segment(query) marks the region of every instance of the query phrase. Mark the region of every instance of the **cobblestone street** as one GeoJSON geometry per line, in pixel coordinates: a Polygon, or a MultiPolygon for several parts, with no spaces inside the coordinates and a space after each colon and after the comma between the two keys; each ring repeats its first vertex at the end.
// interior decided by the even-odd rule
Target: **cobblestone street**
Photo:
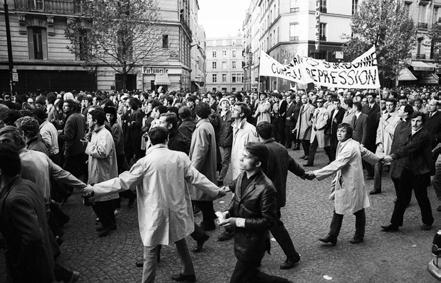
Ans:
{"type": "MultiPolygon", "coordinates": [[[[395,196],[393,186],[388,176],[383,178],[383,193],[370,197],[372,207],[367,210],[367,222],[365,242],[355,246],[349,243],[354,231],[355,217],[345,218],[337,246],[333,248],[322,247],[317,239],[326,235],[332,214],[333,203],[328,200],[330,179],[322,181],[304,181],[289,173],[287,191],[287,204],[282,213],[284,222],[293,239],[296,248],[302,257],[301,262],[297,267],[286,271],[279,270],[279,264],[286,258],[277,243],[272,242],[271,255],[266,255],[262,263],[262,269],[266,272],[284,277],[296,282],[386,282],[436,282],[426,270],[426,266],[431,257],[430,248],[435,229],[431,231],[421,231],[419,227],[421,223],[419,209],[414,198],[405,215],[404,227],[397,233],[381,233],[380,225],[389,223],[395,196]]],[[[72,217],[65,230],[65,241],[62,247],[62,262],[67,266],[81,272],[80,282],[140,282],[142,268],[135,267],[135,261],[142,256],[142,248],[137,223],[136,208],[129,210],[124,202],[117,218],[118,230],[106,238],[97,238],[95,230],[95,217],[91,208],[82,206],[78,193],[64,206],[64,210],[72,217]]],[[[204,252],[193,256],[198,282],[222,283],[228,281],[236,261],[233,252],[233,242],[216,242],[221,229],[210,233],[211,238],[205,245],[204,252]]],[[[181,265],[177,257],[174,247],[163,247],[159,267],[157,271],[157,282],[171,282],[170,275],[180,271],[181,265]]],[[[435,228],[440,227],[439,212],[435,211],[438,204],[433,190],[429,188],[435,220],[435,228]]],[[[319,152],[316,159],[316,165],[322,167],[326,162],[323,152],[319,152]]],[[[216,208],[219,209],[228,205],[229,197],[216,201],[216,208]]],[[[4,258],[0,262],[0,281],[4,283],[4,258]]],[[[304,160],[299,161],[300,151],[291,152],[302,165],[304,160]]],[[[190,237],[187,242],[191,248],[196,244],[190,237]]],[[[372,189],[373,181],[366,181],[368,190],[372,189]]]]}

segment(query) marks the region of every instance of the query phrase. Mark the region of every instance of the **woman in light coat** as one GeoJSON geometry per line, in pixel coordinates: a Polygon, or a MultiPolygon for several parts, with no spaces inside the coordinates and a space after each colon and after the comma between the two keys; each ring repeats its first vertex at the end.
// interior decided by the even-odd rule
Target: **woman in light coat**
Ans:
{"type": "Polygon", "coordinates": [[[263,121],[267,121],[267,122],[271,123],[271,103],[268,101],[267,96],[265,93],[261,93],[260,96],[260,100],[257,105],[257,108],[253,117],[257,119],[256,121],[256,125],[263,121]]]}
{"type": "Polygon", "coordinates": [[[364,209],[370,206],[368,195],[365,187],[362,164],[362,158],[366,161],[372,164],[380,160],[377,156],[360,145],[360,143],[352,139],[352,129],[349,124],[339,124],[337,132],[337,138],[339,142],[337,149],[337,153],[336,160],[323,168],[309,173],[311,177],[315,176],[318,180],[322,180],[336,173],[336,175],[332,183],[332,190],[331,197],[334,201],[334,213],[328,236],[319,240],[325,243],[336,245],[338,235],[340,231],[344,214],[354,214],[356,217],[356,225],[355,237],[349,242],[356,244],[363,242],[364,237],[366,217],[364,209]]]}

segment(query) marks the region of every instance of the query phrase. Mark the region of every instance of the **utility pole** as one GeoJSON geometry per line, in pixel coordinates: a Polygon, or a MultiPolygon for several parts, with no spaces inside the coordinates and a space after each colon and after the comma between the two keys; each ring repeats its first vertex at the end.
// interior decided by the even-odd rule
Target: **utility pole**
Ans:
{"type": "Polygon", "coordinates": [[[6,32],[7,42],[8,55],[9,71],[9,75],[10,93],[11,97],[13,94],[13,56],[12,51],[11,36],[10,31],[9,16],[7,0],[4,0],[4,7],[6,32]]]}

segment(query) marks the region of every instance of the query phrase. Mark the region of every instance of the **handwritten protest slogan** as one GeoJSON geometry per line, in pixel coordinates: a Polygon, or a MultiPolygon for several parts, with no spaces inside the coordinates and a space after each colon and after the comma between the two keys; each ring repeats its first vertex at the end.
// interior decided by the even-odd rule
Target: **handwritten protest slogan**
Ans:
{"type": "Polygon", "coordinates": [[[380,88],[380,85],[375,47],[372,48],[351,62],[331,62],[298,55],[287,65],[281,64],[265,53],[261,51],[260,64],[260,76],[267,76],[278,77],[302,84],[313,83],[318,86],[323,86],[331,88],[354,88],[352,89],[380,88]]]}

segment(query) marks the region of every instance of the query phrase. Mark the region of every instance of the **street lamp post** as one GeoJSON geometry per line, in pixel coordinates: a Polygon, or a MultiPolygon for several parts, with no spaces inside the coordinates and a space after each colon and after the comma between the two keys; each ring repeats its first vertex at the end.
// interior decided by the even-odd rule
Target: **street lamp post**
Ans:
{"type": "Polygon", "coordinates": [[[4,7],[6,32],[7,42],[8,55],[9,71],[9,76],[10,94],[13,95],[13,57],[12,50],[11,37],[10,30],[9,17],[7,0],[4,0],[4,7]]]}

